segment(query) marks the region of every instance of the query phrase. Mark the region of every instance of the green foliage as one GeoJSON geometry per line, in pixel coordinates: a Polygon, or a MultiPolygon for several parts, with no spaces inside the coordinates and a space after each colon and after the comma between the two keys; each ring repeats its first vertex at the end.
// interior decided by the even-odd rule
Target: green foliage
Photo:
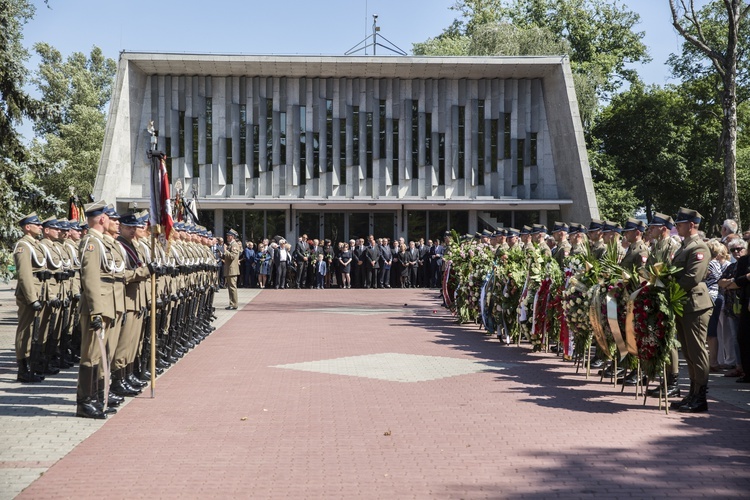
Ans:
{"type": "Polygon", "coordinates": [[[70,193],[68,189],[73,188],[82,197],[92,192],[106,126],[105,107],[111,97],[112,85],[116,69],[114,60],[105,58],[98,47],[94,47],[89,56],[76,52],[64,60],[59,51],[46,44],[36,44],[35,49],[41,60],[34,81],[46,101],[54,105],[60,112],[53,117],[36,121],[35,129],[41,138],[34,141],[31,148],[45,165],[57,167],[39,173],[38,182],[53,196],[60,200],[66,200],[70,193]]]}
{"type": "Polygon", "coordinates": [[[52,206],[44,191],[34,184],[31,171],[33,167],[32,161],[17,129],[24,119],[33,119],[44,116],[49,110],[43,103],[30,97],[23,88],[27,82],[28,73],[24,65],[29,56],[22,44],[22,27],[33,17],[34,7],[26,0],[0,0],[0,85],[0,94],[3,98],[0,102],[0,262],[5,263],[3,268],[7,274],[10,250],[13,243],[21,234],[16,222],[24,214],[38,207],[48,208],[52,206]]]}

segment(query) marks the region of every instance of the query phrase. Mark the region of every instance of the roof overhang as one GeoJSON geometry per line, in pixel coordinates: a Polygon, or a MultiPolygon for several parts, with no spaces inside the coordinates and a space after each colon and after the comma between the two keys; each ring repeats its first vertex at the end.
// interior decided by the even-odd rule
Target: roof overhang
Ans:
{"type": "Polygon", "coordinates": [[[229,76],[250,76],[302,78],[388,78],[411,79],[454,79],[458,74],[463,79],[527,79],[540,78],[560,69],[567,56],[488,57],[484,56],[469,57],[357,56],[290,56],[268,55],[234,55],[121,52],[121,57],[148,75],[229,76]]]}

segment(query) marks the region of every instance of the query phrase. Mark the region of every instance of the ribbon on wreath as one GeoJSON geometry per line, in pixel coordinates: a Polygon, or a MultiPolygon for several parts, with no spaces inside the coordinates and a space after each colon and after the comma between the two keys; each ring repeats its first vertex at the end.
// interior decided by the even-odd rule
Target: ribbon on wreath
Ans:
{"type": "Polygon", "coordinates": [[[593,286],[596,287],[592,294],[589,311],[589,317],[591,324],[594,338],[602,353],[609,359],[611,359],[609,345],[603,328],[601,313],[601,285],[597,284],[593,286]]]}
{"type": "Polygon", "coordinates": [[[606,299],[607,319],[621,359],[625,357],[628,353],[628,349],[620,328],[618,320],[618,305],[616,300],[612,296],[608,294],[606,299]]]}

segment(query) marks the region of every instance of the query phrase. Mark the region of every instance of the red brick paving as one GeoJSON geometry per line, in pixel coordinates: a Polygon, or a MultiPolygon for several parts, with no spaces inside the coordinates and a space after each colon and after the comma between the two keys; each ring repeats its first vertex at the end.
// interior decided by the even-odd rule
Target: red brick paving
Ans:
{"type": "Polygon", "coordinates": [[[551,354],[531,354],[527,348],[503,347],[471,326],[456,325],[435,299],[436,293],[418,290],[270,290],[264,292],[157,381],[157,398],[139,397],[30,486],[19,498],[178,498],[524,498],[746,498],[750,488],[750,413],[723,403],[711,402],[710,414],[665,416],[651,401],[646,408],[630,393],[622,395],[595,377],[588,380],[551,354]],[[442,356],[516,363],[513,368],[416,383],[402,383],[274,368],[274,365],[387,352],[442,356]],[[301,310],[347,306],[398,307],[398,312],[363,317],[301,310]]]}

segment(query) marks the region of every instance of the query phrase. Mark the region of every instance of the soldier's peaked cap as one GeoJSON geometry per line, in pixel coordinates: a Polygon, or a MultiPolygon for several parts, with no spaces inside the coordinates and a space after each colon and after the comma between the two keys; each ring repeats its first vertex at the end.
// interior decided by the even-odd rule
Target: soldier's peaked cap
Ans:
{"type": "Polygon", "coordinates": [[[644,232],[646,228],[645,222],[641,220],[633,218],[628,218],[628,219],[623,229],[623,232],[634,230],[638,230],[639,231],[644,232]]]}
{"type": "Polygon", "coordinates": [[[701,214],[695,210],[685,208],[681,207],[676,215],[674,219],[675,223],[686,222],[692,222],[696,224],[700,224],[703,218],[701,214]]]}
{"type": "Polygon", "coordinates": [[[135,227],[144,225],[143,221],[133,213],[127,213],[120,218],[120,224],[126,226],[135,227]]]}
{"type": "Polygon", "coordinates": [[[653,214],[651,222],[648,224],[651,226],[665,226],[671,230],[674,226],[674,221],[672,217],[665,214],[657,212],[653,214]]]}
{"type": "MultiPolygon", "coordinates": [[[[531,229],[530,234],[535,234],[546,233],[547,229],[545,225],[539,224],[533,224],[533,225],[531,229]]],[[[526,227],[528,226],[523,226],[526,227]]]]}
{"type": "Polygon", "coordinates": [[[587,230],[592,231],[602,230],[604,225],[603,221],[602,221],[598,219],[592,219],[587,230]]]}
{"type": "Polygon", "coordinates": [[[19,226],[24,226],[28,224],[35,225],[42,225],[42,223],[35,211],[30,213],[25,215],[18,221],[19,226]]]}
{"type": "Polygon", "coordinates": [[[563,222],[560,222],[556,221],[551,232],[553,233],[563,231],[568,232],[570,228],[569,229],[569,225],[563,222]]]}
{"type": "Polygon", "coordinates": [[[104,201],[96,202],[84,205],[84,212],[87,217],[92,217],[100,215],[105,212],[106,204],[104,201]]]}
{"type": "Polygon", "coordinates": [[[42,222],[42,226],[45,228],[59,229],[59,224],[57,218],[53,216],[49,217],[43,221],[42,222]]]}

